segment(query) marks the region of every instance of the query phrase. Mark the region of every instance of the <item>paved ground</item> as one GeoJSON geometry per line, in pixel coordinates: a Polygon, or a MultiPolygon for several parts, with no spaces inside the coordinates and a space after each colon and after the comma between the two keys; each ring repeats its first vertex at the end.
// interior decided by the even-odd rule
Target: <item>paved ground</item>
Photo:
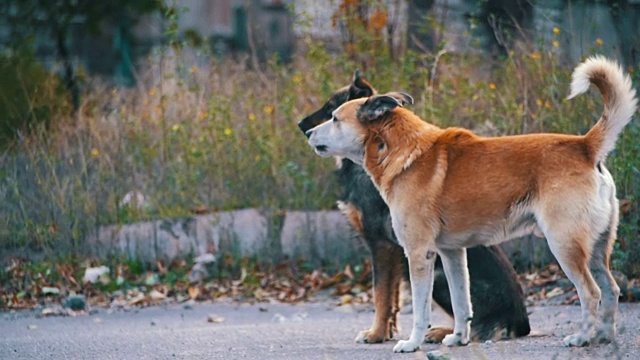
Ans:
{"type": "MultiPolygon", "coordinates": [[[[543,336],[491,343],[474,344],[452,349],[426,343],[417,354],[395,354],[391,351],[395,341],[377,345],[355,344],[353,340],[358,331],[369,327],[373,317],[372,307],[368,306],[337,308],[327,301],[297,305],[274,304],[242,305],[227,303],[195,304],[191,310],[179,305],[159,306],[126,312],[101,310],[91,315],[74,317],[52,317],[36,318],[34,312],[0,313],[0,359],[305,359],[425,359],[428,351],[439,350],[449,354],[452,359],[628,359],[640,359],[640,304],[621,304],[619,312],[619,334],[617,343],[586,348],[566,348],[561,345],[561,337],[577,330],[580,311],[578,306],[551,306],[531,308],[532,329],[543,336]],[[219,322],[207,322],[209,316],[219,322]]],[[[402,330],[398,338],[406,338],[410,330],[411,314],[404,314],[400,319],[402,330]]],[[[436,318],[441,322],[447,319],[436,312],[436,318]]]]}

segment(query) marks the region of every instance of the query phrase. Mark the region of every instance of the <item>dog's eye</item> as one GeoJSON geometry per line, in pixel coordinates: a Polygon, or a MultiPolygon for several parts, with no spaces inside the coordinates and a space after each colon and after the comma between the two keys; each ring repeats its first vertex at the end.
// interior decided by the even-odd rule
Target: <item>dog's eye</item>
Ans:
{"type": "Polygon", "coordinates": [[[333,120],[335,122],[339,122],[340,120],[336,117],[334,115],[333,120]]]}

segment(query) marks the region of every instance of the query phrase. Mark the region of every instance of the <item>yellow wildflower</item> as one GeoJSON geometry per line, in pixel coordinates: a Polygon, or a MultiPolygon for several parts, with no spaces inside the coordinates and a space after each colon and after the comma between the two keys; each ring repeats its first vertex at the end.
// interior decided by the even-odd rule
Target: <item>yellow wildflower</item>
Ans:
{"type": "Polygon", "coordinates": [[[541,58],[541,56],[539,52],[535,52],[531,54],[530,53],[530,58],[534,60],[537,60],[541,58]]]}
{"type": "Polygon", "coordinates": [[[272,113],[273,113],[275,107],[272,105],[268,105],[266,106],[265,106],[263,110],[265,114],[270,115],[272,113]]]}
{"type": "Polygon", "coordinates": [[[299,74],[295,74],[293,77],[293,80],[294,84],[298,84],[302,82],[302,78],[299,74]]]}
{"type": "Polygon", "coordinates": [[[96,157],[100,155],[100,153],[98,149],[97,148],[93,148],[91,151],[91,155],[94,157],[96,157]]]}
{"type": "Polygon", "coordinates": [[[595,41],[595,44],[598,46],[603,46],[603,40],[601,38],[597,38],[595,41]]]}
{"type": "Polygon", "coordinates": [[[554,27],[553,30],[554,35],[556,35],[556,36],[560,34],[560,29],[558,27],[554,27]]]}
{"type": "Polygon", "coordinates": [[[495,90],[497,86],[496,85],[496,84],[492,82],[489,84],[489,88],[492,90],[495,90]]]}
{"type": "Polygon", "coordinates": [[[256,119],[256,115],[254,113],[250,113],[248,117],[250,121],[255,121],[256,119]]]}
{"type": "Polygon", "coordinates": [[[560,46],[558,41],[556,40],[555,39],[552,43],[553,47],[555,48],[559,48],[560,46]]]}
{"type": "Polygon", "coordinates": [[[176,132],[180,130],[180,125],[178,124],[174,124],[171,129],[172,129],[172,131],[176,132]]]}
{"type": "Polygon", "coordinates": [[[232,133],[232,129],[228,128],[226,128],[224,129],[224,133],[226,136],[230,136],[232,133]]]}
{"type": "Polygon", "coordinates": [[[540,107],[544,104],[543,103],[541,99],[537,99],[537,100],[536,102],[539,107],[540,107]]]}

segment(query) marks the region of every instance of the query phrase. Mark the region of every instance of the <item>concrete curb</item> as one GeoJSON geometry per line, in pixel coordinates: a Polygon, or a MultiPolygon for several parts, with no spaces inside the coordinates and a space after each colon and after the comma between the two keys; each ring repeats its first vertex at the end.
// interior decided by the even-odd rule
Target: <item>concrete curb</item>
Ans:
{"type": "MultiPolygon", "coordinates": [[[[240,210],[115,226],[104,226],[88,239],[92,253],[99,257],[121,254],[147,262],[153,262],[160,259],[169,261],[191,255],[196,256],[206,253],[218,254],[227,253],[237,256],[255,256],[258,260],[278,262],[284,258],[303,259],[315,264],[326,263],[342,263],[361,259],[370,256],[367,248],[355,235],[346,220],[339,211],[300,211],[278,212],[255,209],[240,210]]],[[[504,243],[503,248],[518,268],[523,269],[547,264],[553,257],[544,240],[532,237],[528,237],[504,243]]]]}

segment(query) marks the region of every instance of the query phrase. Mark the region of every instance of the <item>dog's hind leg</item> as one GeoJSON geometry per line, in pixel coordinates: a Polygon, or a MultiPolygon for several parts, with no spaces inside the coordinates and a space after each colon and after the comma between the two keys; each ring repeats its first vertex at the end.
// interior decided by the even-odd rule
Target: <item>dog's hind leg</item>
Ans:
{"type": "Polygon", "coordinates": [[[454,330],[453,334],[446,335],[442,341],[443,344],[449,346],[469,344],[470,326],[472,318],[472,310],[470,298],[470,290],[469,273],[467,263],[466,249],[438,249],[441,256],[444,270],[448,281],[454,315],[454,330]]]}
{"type": "Polygon", "coordinates": [[[597,321],[598,305],[601,296],[601,292],[593,278],[588,267],[589,251],[588,245],[591,241],[591,235],[587,230],[579,231],[577,230],[568,234],[555,233],[550,230],[544,231],[550,248],[566,275],[576,288],[580,299],[583,323],[580,332],[567,336],[563,339],[563,343],[567,346],[584,346],[589,344],[594,337],[595,327],[597,321]]]}
{"type": "Polygon", "coordinates": [[[614,195],[612,198],[612,208],[613,212],[609,226],[600,236],[596,241],[592,250],[592,255],[589,263],[589,267],[592,274],[602,293],[600,308],[600,318],[601,322],[599,330],[597,329],[594,341],[600,343],[613,341],[616,334],[616,315],[618,307],[618,300],[620,293],[620,289],[612,275],[609,268],[609,260],[616,237],[618,218],[618,203],[614,195]]]}

